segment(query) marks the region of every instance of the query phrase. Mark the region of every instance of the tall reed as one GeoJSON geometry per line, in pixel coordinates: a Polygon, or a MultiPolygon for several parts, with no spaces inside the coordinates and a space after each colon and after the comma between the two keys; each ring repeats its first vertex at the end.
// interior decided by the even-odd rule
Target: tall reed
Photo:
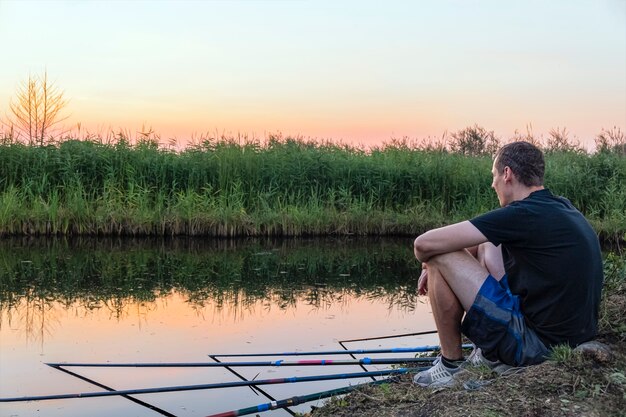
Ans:
{"type": "MultiPolygon", "coordinates": [[[[487,156],[470,156],[395,142],[370,151],[343,145],[292,139],[271,139],[266,143],[230,139],[208,140],[179,152],[165,150],[148,140],[132,144],[122,138],[114,143],[68,140],[55,145],[31,146],[6,141],[0,144],[0,234],[129,235],[207,235],[216,236],[342,234],[415,234],[434,226],[465,219],[497,206],[497,200],[490,186],[491,157],[487,156]]],[[[587,215],[600,233],[622,240],[626,231],[626,159],[617,153],[603,152],[590,155],[575,150],[548,152],[546,184],[556,193],[566,196],[587,215]]]]}

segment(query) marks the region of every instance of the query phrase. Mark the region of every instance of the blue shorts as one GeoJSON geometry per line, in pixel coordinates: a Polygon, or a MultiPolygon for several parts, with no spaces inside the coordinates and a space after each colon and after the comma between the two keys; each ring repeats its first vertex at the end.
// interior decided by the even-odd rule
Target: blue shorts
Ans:
{"type": "Polygon", "coordinates": [[[499,360],[506,364],[514,366],[522,366],[540,363],[546,359],[549,351],[534,331],[528,327],[523,315],[520,310],[519,297],[512,294],[509,288],[506,274],[500,281],[489,275],[481,287],[472,306],[465,316],[462,325],[462,331],[476,346],[480,348],[487,359],[499,360]]]}

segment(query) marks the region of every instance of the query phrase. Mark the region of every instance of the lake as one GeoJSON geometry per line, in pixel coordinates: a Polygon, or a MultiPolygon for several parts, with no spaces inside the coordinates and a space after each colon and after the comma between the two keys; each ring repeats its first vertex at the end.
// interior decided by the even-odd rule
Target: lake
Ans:
{"type": "MultiPolygon", "coordinates": [[[[91,383],[49,367],[45,363],[74,362],[84,363],[213,362],[211,354],[341,350],[342,341],[427,331],[435,329],[427,299],[415,296],[419,266],[412,253],[412,238],[324,238],[227,240],[197,239],[140,240],[132,239],[43,239],[21,238],[0,241],[0,397],[11,397],[104,391],[91,383]]],[[[122,397],[82,398],[0,404],[1,416],[156,416],[160,415],[203,416],[269,402],[268,397],[248,387],[229,388],[137,395],[139,399],[163,411],[155,411],[122,397]]],[[[69,370],[117,390],[241,381],[225,368],[110,368],[78,367],[69,370]]],[[[246,379],[264,379],[364,371],[358,365],[292,367],[239,367],[234,369],[246,379]]],[[[277,400],[367,381],[359,379],[266,385],[259,388],[277,400]]],[[[423,335],[342,343],[349,349],[418,346],[438,343],[435,335],[423,335]]],[[[253,361],[313,359],[352,359],[346,354],[337,356],[233,358],[219,355],[219,361],[253,361]]],[[[306,404],[263,414],[283,417],[323,404],[323,399],[306,404]]],[[[412,354],[359,355],[355,357],[413,356],[412,354]]],[[[370,366],[366,370],[389,369],[390,365],[370,366]]]]}

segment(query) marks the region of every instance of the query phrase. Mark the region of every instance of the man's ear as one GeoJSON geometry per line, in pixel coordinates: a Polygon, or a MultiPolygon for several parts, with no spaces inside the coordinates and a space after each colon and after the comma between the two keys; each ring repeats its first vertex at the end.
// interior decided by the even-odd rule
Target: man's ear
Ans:
{"type": "Polygon", "coordinates": [[[513,179],[514,175],[512,171],[509,166],[505,166],[503,170],[503,178],[505,182],[511,182],[513,179]]]}

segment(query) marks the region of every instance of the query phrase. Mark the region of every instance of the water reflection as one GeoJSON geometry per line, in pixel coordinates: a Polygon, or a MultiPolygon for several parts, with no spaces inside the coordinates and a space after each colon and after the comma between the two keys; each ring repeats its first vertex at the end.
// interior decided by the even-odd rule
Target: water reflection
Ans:
{"type": "Polygon", "coordinates": [[[157,300],[175,293],[181,295],[190,307],[204,315],[204,306],[211,305],[215,315],[225,312],[234,323],[255,311],[260,304],[265,311],[293,309],[299,302],[316,309],[326,309],[334,305],[346,305],[355,299],[375,300],[391,309],[412,310],[415,305],[415,282],[420,265],[413,260],[409,241],[405,239],[368,239],[230,240],[172,239],[168,240],[62,239],[23,239],[6,239],[0,242],[0,325],[18,328],[29,338],[43,343],[44,336],[53,332],[57,321],[52,306],[56,304],[83,315],[94,309],[109,312],[111,318],[119,320],[130,314],[148,315],[157,300]]]}
{"type": "MultiPolygon", "coordinates": [[[[430,330],[434,327],[427,306],[416,301],[415,289],[420,265],[413,259],[410,240],[404,239],[322,239],[229,241],[177,239],[163,241],[94,239],[63,240],[15,239],[0,241],[0,397],[93,391],[95,387],[45,366],[45,362],[193,362],[206,361],[209,353],[256,352],[339,349],[339,340],[430,330]]],[[[235,378],[225,370],[189,369],[138,370],[124,369],[80,369],[84,375],[116,389],[222,382],[235,378]]],[[[48,417],[62,416],[155,415],[152,411],[123,399],[90,399],[3,404],[2,412],[18,416],[44,415],[48,417]]],[[[146,396],[146,400],[178,416],[205,415],[260,403],[259,398],[251,389],[235,389],[146,396]]],[[[350,367],[329,370],[312,368],[300,369],[253,368],[240,371],[248,380],[356,371],[350,367]]],[[[345,381],[280,385],[266,389],[277,399],[345,386],[345,381]]],[[[432,344],[435,340],[419,337],[412,340],[388,340],[386,347],[432,344]]],[[[384,342],[377,340],[370,345],[350,345],[355,348],[374,348],[384,342]]],[[[287,417],[286,411],[275,411],[267,415],[287,417]]],[[[309,411],[309,405],[302,405],[292,411],[309,411]]]]}

